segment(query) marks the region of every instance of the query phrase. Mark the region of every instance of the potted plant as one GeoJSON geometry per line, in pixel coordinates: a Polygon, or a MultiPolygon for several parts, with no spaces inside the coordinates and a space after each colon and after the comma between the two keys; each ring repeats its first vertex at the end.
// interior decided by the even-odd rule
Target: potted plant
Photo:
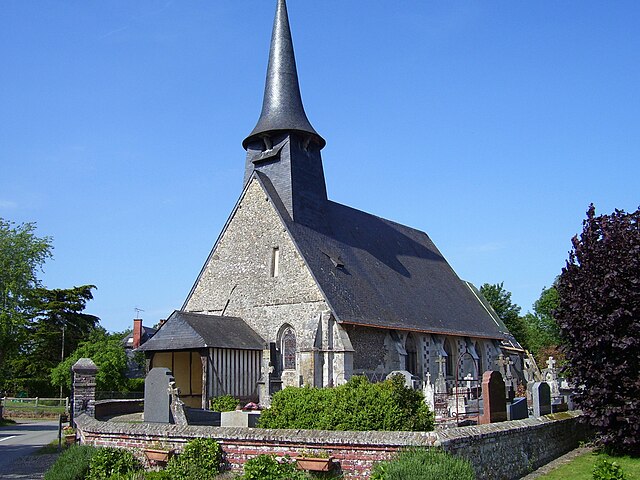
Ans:
{"type": "Polygon", "coordinates": [[[76,442],[76,429],[71,426],[66,426],[62,428],[62,433],[65,439],[65,444],[70,445],[76,442]]]}
{"type": "Polygon", "coordinates": [[[153,465],[162,464],[166,464],[173,455],[175,450],[163,442],[154,442],[144,449],[145,456],[149,462],[153,465]]]}
{"type": "Polygon", "coordinates": [[[303,450],[295,459],[299,469],[308,471],[327,472],[333,468],[333,457],[324,451],[305,451],[303,450]]]}

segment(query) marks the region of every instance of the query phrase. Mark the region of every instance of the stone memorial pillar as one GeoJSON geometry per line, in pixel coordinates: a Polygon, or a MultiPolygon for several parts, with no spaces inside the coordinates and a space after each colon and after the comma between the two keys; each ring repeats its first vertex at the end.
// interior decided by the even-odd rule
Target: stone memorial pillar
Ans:
{"type": "Polygon", "coordinates": [[[72,399],[72,419],[83,413],[95,418],[96,377],[98,369],[94,362],[88,358],[80,358],[72,367],[73,376],[72,399]]]}
{"type": "Polygon", "coordinates": [[[484,412],[480,419],[480,424],[485,424],[506,421],[507,417],[505,386],[503,378],[501,373],[497,371],[487,371],[483,373],[482,382],[482,395],[484,408],[484,412]]]}

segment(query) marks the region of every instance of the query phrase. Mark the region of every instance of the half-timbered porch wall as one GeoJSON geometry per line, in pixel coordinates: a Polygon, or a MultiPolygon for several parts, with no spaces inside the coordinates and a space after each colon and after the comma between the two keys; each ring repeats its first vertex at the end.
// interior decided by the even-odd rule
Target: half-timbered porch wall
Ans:
{"type": "Polygon", "coordinates": [[[180,397],[187,406],[198,408],[202,407],[203,379],[203,368],[200,351],[167,351],[163,352],[154,352],[151,359],[149,368],[161,367],[165,367],[171,370],[180,391],[180,397]]]}
{"type": "Polygon", "coordinates": [[[247,350],[216,348],[209,349],[211,367],[209,373],[210,396],[231,395],[244,401],[251,401],[258,402],[259,396],[258,383],[260,379],[260,371],[262,350],[247,350]]]}

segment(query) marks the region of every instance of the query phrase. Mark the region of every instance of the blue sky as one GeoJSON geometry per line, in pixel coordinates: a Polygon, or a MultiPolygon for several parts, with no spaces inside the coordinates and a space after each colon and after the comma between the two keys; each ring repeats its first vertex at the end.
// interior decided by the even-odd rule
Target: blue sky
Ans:
{"type": "MultiPolygon", "coordinates": [[[[323,154],[329,196],[334,200],[427,231],[460,276],[478,285],[503,281],[524,312],[560,272],[590,202],[603,214],[617,208],[634,211],[640,203],[640,3],[636,1],[419,1],[288,0],[304,104],[312,125],[328,142],[323,154]]],[[[42,279],[50,289],[90,283],[99,286],[87,311],[100,316],[106,329],[121,330],[130,326],[136,306],[150,325],[182,304],[242,188],[244,158],[241,142],[254,126],[260,111],[275,0],[211,1],[44,1],[2,0],[0,12],[0,217],[17,222],[36,221],[39,234],[53,237],[55,258],[46,264],[42,279]]]]}

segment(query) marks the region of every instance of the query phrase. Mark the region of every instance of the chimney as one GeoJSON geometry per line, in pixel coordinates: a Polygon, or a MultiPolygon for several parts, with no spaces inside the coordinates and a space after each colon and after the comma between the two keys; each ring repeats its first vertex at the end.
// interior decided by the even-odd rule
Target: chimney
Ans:
{"type": "Polygon", "coordinates": [[[133,322],[133,348],[135,349],[139,347],[141,343],[142,331],[142,319],[135,318],[133,322]]]}

